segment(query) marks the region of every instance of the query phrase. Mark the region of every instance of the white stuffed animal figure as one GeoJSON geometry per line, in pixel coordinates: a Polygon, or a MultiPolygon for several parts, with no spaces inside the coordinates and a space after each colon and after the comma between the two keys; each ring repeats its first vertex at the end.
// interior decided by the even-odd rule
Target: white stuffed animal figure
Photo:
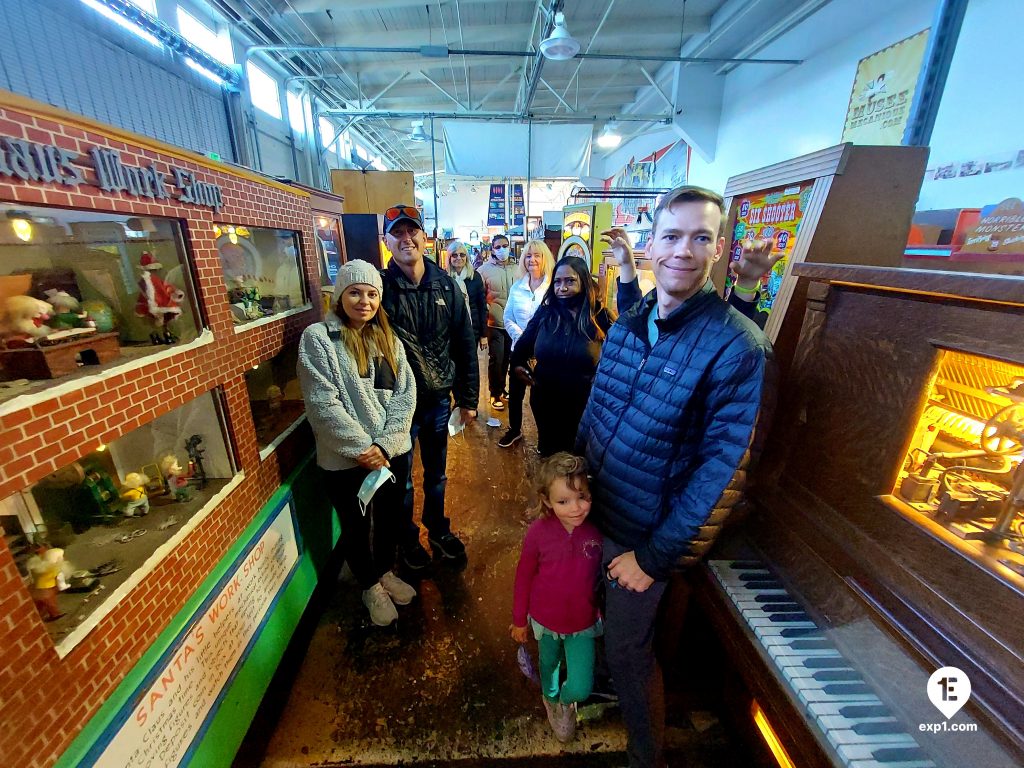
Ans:
{"type": "Polygon", "coordinates": [[[4,303],[4,310],[2,320],[0,324],[0,334],[7,339],[20,339],[30,341],[47,336],[53,330],[47,323],[53,312],[53,306],[47,302],[25,295],[15,295],[7,298],[4,303]]]}

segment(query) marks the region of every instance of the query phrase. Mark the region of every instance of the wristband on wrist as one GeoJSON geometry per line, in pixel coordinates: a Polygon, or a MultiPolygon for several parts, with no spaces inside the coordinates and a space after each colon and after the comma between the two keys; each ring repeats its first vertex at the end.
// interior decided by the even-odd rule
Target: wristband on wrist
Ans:
{"type": "Polygon", "coordinates": [[[760,286],[756,285],[751,288],[745,288],[741,287],[737,282],[733,286],[733,291],[738,294],[744,296],[752,296],[756,295],[758,291],[760,286]]]}

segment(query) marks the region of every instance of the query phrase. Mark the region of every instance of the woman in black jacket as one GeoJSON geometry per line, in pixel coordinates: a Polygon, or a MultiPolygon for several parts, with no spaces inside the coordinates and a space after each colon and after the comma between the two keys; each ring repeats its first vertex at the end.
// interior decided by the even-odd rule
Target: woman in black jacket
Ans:
{"type": "Polygon", "coordinates": [[[578,427],[588,399],[604,338],[614,319],[598,300],[595,283],[585,262],[580,257],[570,256],[562,259],[556,264],[551,284],[540,306],[514,348],[511,363],[514,373],[532,386],[530,402],[538,430],[538,450],[541,456],[549,456],[559,451],[572,451],[578,427]],[[537,362],[531,371],[529,364],[531,358],[537,362]]]}
{"type": "Polygon", "coordinates": [[[467,248],[461,241],[455,240],[447,245],[447,272],[457,282],[467,299],[474,332],[481,349],[487,348],[487,311],[486,294],[483,281],[469,262],[467,248]]]}

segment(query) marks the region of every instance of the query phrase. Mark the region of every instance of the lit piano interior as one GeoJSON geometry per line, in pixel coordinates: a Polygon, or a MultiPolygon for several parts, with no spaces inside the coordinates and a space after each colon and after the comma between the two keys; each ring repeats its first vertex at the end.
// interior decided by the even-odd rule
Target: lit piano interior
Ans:
{"type": "Polygon", "coordinates": [[[775,344],[782,374],[778,407],[752,479],[745,508],[734,517],[695,578],[694,611],[708,629],[701,649],[720,676],[721,697],[735,727],[761,743],[763,765],[865,768],[1000,768],[1024,765],[1024,304],[1024,279],[1018,277],[833,265],[796,264],[797,288],[775,344]],[[971,693],[965,707],[948,719],[929,701],[926,688],[932,673],[944,666],[958,667],[971,679],[971,693]]]}

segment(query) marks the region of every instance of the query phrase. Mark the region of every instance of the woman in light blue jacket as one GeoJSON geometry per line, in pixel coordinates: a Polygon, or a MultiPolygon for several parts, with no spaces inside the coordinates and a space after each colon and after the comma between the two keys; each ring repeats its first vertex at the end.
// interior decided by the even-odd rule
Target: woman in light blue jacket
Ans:
{"type": "Polygon", "coordinates": [[[402,345],[392,332],[380,303],[382,291],[381,275],[368,261],[354,260],[339,267],[335,285],[333,310],[323,322],[307,326],[300,340],[297,370],[305,401],[307,417],[314,431],[318,464],[324,473],[325,489],[341,521],[341,552],[363,590],[362,598],[375,625],[389,626],[398,616],[395,606],[409,604],[417,592],[391,571],[396,557],[398,520],[405,492],[404,481],[411,456],[410,430],[416,401],[415,382],[402,345]]]}
{"type": "MultiPolygon", "coordinates": [[[[525,245],[520,263],[524,274],[511,287],[504,311],[504,326],[511,339],[511,349],[513,350],[540,304],[550,284],[554,265],[554,258],[548,246],[541,240],[531,240],[525,245]]],[[[498,442],[499,447],[509,448],[522,438],[522,411],[526,385],[520,378],[512,374],[509,378],[509,396],[508,401],[509,423],[508,430],[498,442]]]]}

